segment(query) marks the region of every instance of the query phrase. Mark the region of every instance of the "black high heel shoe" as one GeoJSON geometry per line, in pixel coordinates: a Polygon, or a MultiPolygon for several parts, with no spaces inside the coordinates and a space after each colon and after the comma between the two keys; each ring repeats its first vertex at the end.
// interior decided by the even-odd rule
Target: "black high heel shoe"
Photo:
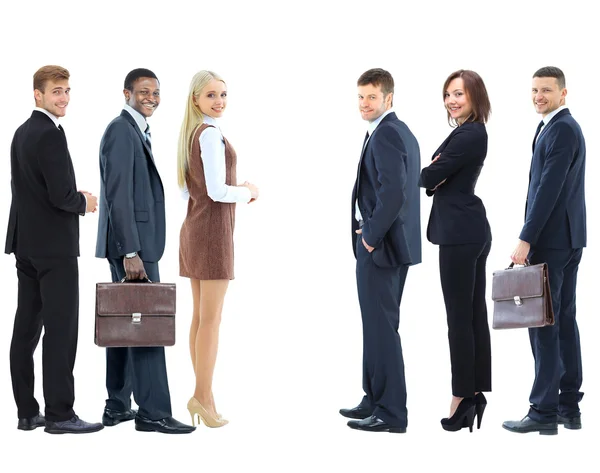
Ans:
{"type": "Polygon", "coordinates": [[[484,412],[487,404],[487,400],[482,392],[480,392],[474,397],[475,405],[475,415],[477,419],[477,429],[480,429],[484,412]]]}
{"type": "Polygon", "coordinates": [[[472,433],[476,407],[473,398],[464,398],[460,403],[451,418],[443,418],[441,421],[442,428],[447,431],[456,431],[460,430],[464,427],[468,427],[470,432],[472,433]]]}

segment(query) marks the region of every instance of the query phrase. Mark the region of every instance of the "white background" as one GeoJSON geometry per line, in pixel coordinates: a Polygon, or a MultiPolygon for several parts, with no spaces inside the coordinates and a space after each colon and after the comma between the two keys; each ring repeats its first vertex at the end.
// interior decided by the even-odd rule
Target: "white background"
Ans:
{"type": "MultiPolygon", "coordinates": [[[[597,26],[584,2],[470,2],[230,2],[206,2],[54,2],[8,2],[0,19],[2,119],[0,130],[0,224],[7,222],[10,202],[10,143],[15,129],[29,116],[33,106],[32,75],[41,65],[60,64],[71,71],[72,98],[64,124],[80,188],[99,193],[98,146],[105,127],[122,109],[123,78],[132,68],[149,67],[160,78],[162,102],[151,122],[155,157],[165,185],[168,223],[166,252],[160,264],[162,281],[178,283],[177,345],[166,350],[174,417],[189,422],[186,405],[195,385],[186,341],[192,312],[189,281],[178,276],[179,229],[187,208],[176,187],[176,146],[190,79],[200,69],[219,72],[229,87],[229,103],[222,129],[239,153],[238,177],[258,184],[262,196],[253,206],[238,205],[236,233],[236,274],[226,298],[214,389],[218,409],[231,423],[215,431],[202,426],[189,436],[136,433],[132,422],[86,436],[51,436],[42,431],[18,432],[8,362],[17,286],[14,256],[0,255],[0,273],[4,314],[0,319],[0,387],[2,458],[7,466],[18,460],[21,471],[70,469],[140,471],[345,471],[388,470],[418,472],[435,467],[448,471],[560,470],[596,471],[592,440],[600,415],[598,320],[594,279],[598,262],[597,209],[588,190],[588,248],[584,252],[578,286],[578,314],[584,365],[583,431],[560,431],[558,436],[519,435],[502,430],[501,422],[525,416],[534,372],[527,331],[492,332],[493,388],[481,431],[444,433],[438,421],[448,414],[451,393],[449,357],[436,247],[426,241],[425,232],[431,201],[422,193],[423,263],[410,270],[402,304],[400,333],[403,341],[408,392],[409,425],[407,435],[372,434],[349,430],[337,409],[356,405],[361,398],[361,326],[350,237],[350,197],[365,128],[357,110],[356,80],[367,68],[384,67],[396,80],[395,110],[420,140],[423,166],[450,131],[442,104],[442,84],[449,73],[460,68],[474,69],[484,78],[493,107],[487,160],[476,191],[486,205],[493,232],[493,246],[488,262],[488,297],[492,270],[506,268],[522,224],[533,135],[538,121],[530,99],[531,75],[541,66],[556,65],[565,71],[569,93],[566,101],[587,138],[587,189],[593,189],[598,172],[597,93],[597,26]]],[[[75,370],[77,413],[87,421],[100,421],[105,395],[104,351],[93,344],[95,282],[111,280],[107,262],[94,258],[97,214],[81,218],[79,346],[75,370]]],[[[37,395],[41,405],[41,347],[36,354],[37,395]]]]}

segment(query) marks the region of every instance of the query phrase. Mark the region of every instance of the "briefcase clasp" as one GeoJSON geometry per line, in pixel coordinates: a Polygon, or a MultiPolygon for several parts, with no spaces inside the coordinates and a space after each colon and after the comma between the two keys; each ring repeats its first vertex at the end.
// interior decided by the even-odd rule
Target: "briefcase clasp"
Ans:
{"type": "Polygon", "coordinates": [[[141,324],[141,321],[142,317],[141,313],[132,313],[132,324],[141,324]]]}
{"type": "Polygon", "coordinates": [[[521,298],[518,296],[514,296],[514,301],[517,306],[521,306],[522,304],[521,298]]]}

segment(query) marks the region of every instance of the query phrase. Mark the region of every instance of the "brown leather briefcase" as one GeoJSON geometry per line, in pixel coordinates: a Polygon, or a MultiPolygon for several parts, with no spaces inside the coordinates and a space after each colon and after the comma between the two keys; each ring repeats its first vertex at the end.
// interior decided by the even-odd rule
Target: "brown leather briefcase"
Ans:
{"type": "Polygon", "coordinates": [[[493,322],[493,329],[524,328],[542,327],[554,324],[554,316],[548,276],[548,268],[546,263],[531,265],[527,261],[525,266],[514,267],[512,263],[507,269],[495,271],[493,275],[492,286],[492,298],[494,303],[493,322]]]}
{"type": "Polygon", "coordinates": [[[115,283],[97,283],[96,290],[95,344],[102,347],[137,347],[172,346],[175,342],[176,285],[171,283],[158,283],[137,281],[129,282],[123,281],[115,283]]]}

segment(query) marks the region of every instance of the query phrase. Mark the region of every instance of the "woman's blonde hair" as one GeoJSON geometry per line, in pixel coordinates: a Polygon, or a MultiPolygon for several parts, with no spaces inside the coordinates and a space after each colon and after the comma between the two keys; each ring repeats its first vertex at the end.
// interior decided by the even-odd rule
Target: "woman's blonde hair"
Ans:
{"type": "Polygon", "coordinates": [[[204,122],[204,117],[199,108],[194,102],[198,97],[202,91],[213,79],[226,83],[223,79],[215,73],[207,70],[202,70],[194,75],[191,82],[183,121],[181,126],[178,144],[177,162],[178,170],[178,186],[183,189],[186,183],[186,176],[189,166],[189,159],[192,148],[192,140],[197,129],[204,122]]]}

